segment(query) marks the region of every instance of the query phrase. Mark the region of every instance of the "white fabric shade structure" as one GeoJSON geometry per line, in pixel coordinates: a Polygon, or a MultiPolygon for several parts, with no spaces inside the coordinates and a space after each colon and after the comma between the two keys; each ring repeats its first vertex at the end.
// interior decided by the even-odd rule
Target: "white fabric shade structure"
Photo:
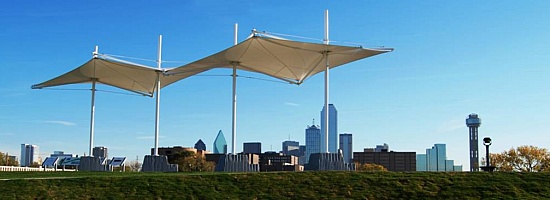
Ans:
{"type": "Polygon", "coordinates": [[[240,43],[210,56],[183,66],[169,70],[164,74],[169,75],[174,75],[205,71],[214,68],[233,68],[253,72],[261,73],[294,84],[301,84],[308,78],[326,69],[325,54],[329,57],[330,60],[328,68],[334,68],[361,59],[392,51],[392,48],[367,48],[310,43],[272,38],[263,37],[255,35],[240,43]]]}
{"type": "MultiPolygon", "coordinates": [[[[299,85],[312,76],[320,72],[326,71],[326,79],[328,79],[328,69],[336,67],[358,60],[384,53],[393,51],[393,48],[365,48],[294,41],[271,37],[264,37],[267,35],[254,31],[250,37],[242,42],[224,50],[194,62],[166,71],[165,75],[174,75],[198,72],[202,72],[214,68],[233,68],[233,123],[232,146],[232,153],[236,154],[236,98],[235,85],[236,69],[264,74],[290,83],[299,85]]],[[[326,100],[328,95],[328,88],[326,88],[325,96],[326,100]]],[[[327,100],[325,104],[329,104],[327,100]]]]}
{"type": "MultiPolygon", "coordinates": [[[[81,66],[76,68],[71,71],[52,79],[32,86],[33,89],[39,89],[49,87],[72,84],[87,83],[92,83],[94,82],[111,86],[148,96],[153,96],[156,89],[157,79],[159,78],[158,73],[162,74],[164,70],[128,63],[110,60],[110,57],[104,56],[100,56],[96,58],[93,58],[81,66]]],[[[176,76],[160,76],[161,82],[161,88],[171,84],[177,81],[201,72],[189,72],[187,73],[181,73],[176,76]]]]}
{"type": "Polygon", "coordinates": [[[290,83],[299,85],[312,76],[321,72],[325,71],[325,106],[328,102],[328,70],[358,60],[384,53],[393,51],[393,48],[367,48],[294,41],[270,37],[258,32],[254,32],[249,38],[242,42],[217,53],[191,63],[172,69],[161,69],[161,37],[159,37],[159,51],[158,68],[153,68],[119,60],[105,55],[100,55],[95,52],[93,58],[78,68],[52,79],[32,86],[33,89],[38,89],[71,84],[92,83],[92,100],[90,130],[90,156],[93,146],[95,98],[95,87],[96,83],[108,85],[147,96],[153,96],[157,91],[157,123],[155,139],[155,152],[158,144],[158,119],[159,93],[160,89],[182,79],[216,68],[233,68],[233,116],[232,153],[235,153],[236,141],[236,85],[235,81],[237,69],[264,74],[290,83]]]}
{"type": "Polygon", "coordinates": [[[199,71],[181,73],[175,76],[163,76],[165,69],[153,68],[137,64],[124,61],[105,55],[100,55],[94,52],[94,57],[90,60],[82,65],[68,72],[50,80],[37,84],[33,85],[31,89],[40,89],[50,87],[72,84],[81,84],[92,83],[92,101],[90,127],[90,136],[89,153],[92,157],[92,152],[94,136],[95,89],[96,83],[103,84],[151,97],[157,92],[157,131],[155,135],[155,149],[157,148],[158,142],[158,106],[159,86],[161,88],[180,80],[201,72],[199,71]]]}

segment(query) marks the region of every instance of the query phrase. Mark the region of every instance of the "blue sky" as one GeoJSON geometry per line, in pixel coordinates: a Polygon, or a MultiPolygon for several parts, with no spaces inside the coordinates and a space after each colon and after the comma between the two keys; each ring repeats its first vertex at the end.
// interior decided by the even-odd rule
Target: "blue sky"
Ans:
{"type": "MultiPolygon", "coordinates": [[[[0,77],[0,151],[19,154],[21,142],[40,145],[42,157],[56,150],[82,155],[88,148],[91,91],[71,89],[90,89],[90,84],[56,87],[63,90],[31,90],[29,86],[53,78],[90,60],[95,44],[102,53],[156,60],[158,34],[163,34],[163,60],[175,61],[164,63],[162,67],[176,67],[220,51],[233,44],[233,24],[239,23],[239,41],[244,40],[253,28],[265,31],[323,39],[323,11],[328,8],[330,15],[330,39],[334,41],[396,48],[393,52],[358,61],[330,71],[330,102],[338,108],[339,133],[353,133],[354,151],[388,142],[391,150],[423,152],[435,143],[447,143],[447,157],[468,169],[468,130],[463,121],[471,113],[478,113],[482,121],[480,137],[491,136],[493,140],[492,151],[501,151],[521,145],[533,145],[549,149],[550,140],[547,136],[550,95],[549,78],[550,72],[550,14],[548,1],[352,1],[348,2],[290,1],[165,1],[152,3],[148,1],[95,1],[79,2],[56,1],[16,2],[8,1],[0,9],[1,72],[0,77]]],[[[324,77],[319,73],[300,86],[243,78],[238,78],[238,123],[237,150],[241,151],[243,142],[258,141],[263,142],[263,150],[280,150],[282,141],[289,139],[305,143],[304,131],[314,118],[318,124],[323,103],[324,77]]],[[[198,76],[189,78],[164,88],[161,95],[161,131],[160,146],[192,146],[200,137],[210,148],[218,130],[224,130],[227,142],[231,141],[231,70],[217,69],[204,74],[225,76],[198,76]]],[[[144,157],[153,145],[155,98],[137,96],[102,84],[99,90],[125,93],[97,92],[96,97],[96,126],[95,145],[108,147],[110,156],[144,157]]],[[[239,71],[239,75],[270,79],[262,75],[239,71]]],[[[155,67],[155,62],[131,60],[155,67]]]]}

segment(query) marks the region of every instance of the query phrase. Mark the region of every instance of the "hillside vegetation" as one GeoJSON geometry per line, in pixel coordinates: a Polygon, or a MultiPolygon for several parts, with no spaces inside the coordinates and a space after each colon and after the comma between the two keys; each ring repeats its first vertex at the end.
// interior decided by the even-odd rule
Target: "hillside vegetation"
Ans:
{"type": "Polygon", "coordinates": [[[0,199],[167,199],[477,199],[481,198],[502,199],[550,199],[550,173],[441,173],[419,172],[412,173],[382,172],[297,172],[271,173],[119,173],[54,172],[1,172],[0,177],[0,199]]]}

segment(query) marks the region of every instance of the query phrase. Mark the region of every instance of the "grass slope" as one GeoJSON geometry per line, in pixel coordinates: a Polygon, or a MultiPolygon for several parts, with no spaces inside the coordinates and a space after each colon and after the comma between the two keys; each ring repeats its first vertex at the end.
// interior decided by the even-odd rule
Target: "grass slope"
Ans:
{"type": "Polygon", "coordinates": [[[481,198],[502,199],[550,199],[550,173],[441,173],[419,172],[412,173],[380,172],[373,173],[359,172],[324,172],[248,173],[105,173],[67,172],[2,172],[0,176],[0,182],[0,199],[140,199],[298,199],[460,199],[477,199],[481,198]],[[24,179],[26,178],[41,178],[39,179],[24,179]]]}

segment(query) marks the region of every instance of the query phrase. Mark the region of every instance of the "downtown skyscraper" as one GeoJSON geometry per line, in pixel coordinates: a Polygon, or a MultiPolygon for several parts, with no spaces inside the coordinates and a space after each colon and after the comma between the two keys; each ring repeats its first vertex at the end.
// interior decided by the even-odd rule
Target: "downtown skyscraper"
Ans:
{"type": "Polygon", "coordinates": [[[262,151],[261,142],[246,142],[244,143],[243,144],[243,153],[248,154],[258,154],[258,155],[262,153],[262,151]]]}
{"type": "Polygon", "coordinates": [[[446,161],[445,163],[446,157],[446,145],[444,144],[434,144],[434,146],[430,149],[426,149],[426,155],[428,163],[428,170],[431,171],[446,171],[446,161]]]}
{"type": "Polygon", "coordinates": [[[32,165],[35,162],[39,162],[39,147],[36,145],[25,144],[21,144],[21,151],[20,162],[20,166],[24,167],[32,165]]]}
{"type": "Polygon", "coordinates": [[[328,150],[327,152],[325,141],[326,141],[325,136],[325,108],[322,109],[321,114],[321,152],[324,152],[337,153],[338,138],[337,117],[337,111],[334,105],[329,103],[328,114],[328,150]]]}
{"type": "Polygon", "coordinates": [[[434,146],[430,148],[426,149],[426,154],[416,154],[416,171],[462,171],[462,166],[454,165],[454,160],[448,160],[446,157],[446,144],[434,144],[434,146]]]}
{"type": "Polygon", "coordinates": [[[214,139],[213,148],[213,153],[218,154],[227,154],[227,143],[226,141],[223,133],[222,130],[220,130],[217,135],[215,141],[214,139]]]}
{"type": "Polygon", "coordinates": [[[203,139],[199,139],[195,144],[194,147],[195,149],[203,151],[206,151],[206,144],[201,140],[203,139]]]}
{"type": "Polygon", "coordinates": [[[339,135],[339,149],[342,150],[343,157],[345,162],[348,163],[352,163],[353,161],[353,155],[352,134],[345,133],[339,135]]]}
{"type": "Polygon", "coordinates": [[[312,125],[307,127],[305,131],[306,137],[306,144],[305,149],[306,147],[305,154],[305,159],[304,163],[308,163],[310,155],[314,153],[320,153],[321,151],[321,146],[320,148],[321,142],[321,132],[319,128],[320,127],[314,124],[312,125]]]}
{"type": "Polygon", "coordinates": [[[285,155],[292,155],[299,156],[300,146],[299,142],[295,141],[284,141],[282,144],[282,153],[285,155]]]}

